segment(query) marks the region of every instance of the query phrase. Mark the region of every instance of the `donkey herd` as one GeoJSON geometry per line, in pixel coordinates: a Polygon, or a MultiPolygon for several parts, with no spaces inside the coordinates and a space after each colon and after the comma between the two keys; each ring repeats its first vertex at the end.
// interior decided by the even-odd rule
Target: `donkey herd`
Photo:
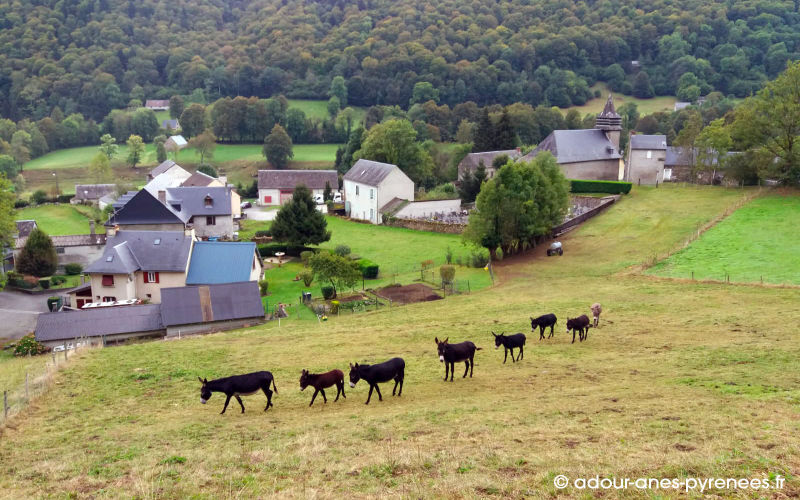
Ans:
{"type": "MultiPolygon", "coordinates": [[[[231,398],[235,398],[240,405],[243,414],[245,410],[241,396],[252,395],[262,391],[267,398],[266,412],[272,405],[272,395],[278,393],[273,375],[266,370],[247,374],[227,377],[209,381],[198,377],[201,383],[201,403],[205,404],[214,392],[225,393],[226,399],[221,414],[225,413],[231,398]]],[[[371,365],[363,364],[350,364],[349,379],[351,389],[362,379],[369,385],[368,397],[365,404],[369,404],[373,391],[377,392],[378,398],[382,402],[382,395],[378,384],[395,380],[392,395],[401,396],[403,387],[405,362],[402,358],[397,357],[381,363],[371,365]]],[[[465,362],[464,378],[473,374],[475,352],[482,349],[469,341],[453,344],[449,344],[449,337],[441,341],[436,336],[435,340],[440,361],[445,365],[445,379],[453,382],[455,363],[465,362]]],[[[315,388],[309,407],[320,393],[327,404],[327,399],[324,389],[336,386],[336,396],[334,403],[341,397],[346,398],[344,387],[344,373],[337,369],[322,374],[312,374],[303,368],[299,381],[301,392],[309,386],[315,388]]],[[[580,342],[588,339],[589,328],[597,328],[602,308],[598,302],[590,307],[593,317],[591,322],[586,314],[573,318],[568,318],[566,323],[567,333],[572,332],[574,344],[576,332],[580,342]]],[[[510,350],[512,362],[520,361],[524,356],[525,335],[521,333],[507,335],[493,333],[496,349],[503,345],[505,365],[510,350]],[[514,349],[519,349],[515,359],[514,349]]],[[[553,337],[557,318],[553,313],[530,319],[532,332],[539,328],[539,341],[553,337]],[[550,327],[550,334],[545,338],[545,330],[550,327]]]]}

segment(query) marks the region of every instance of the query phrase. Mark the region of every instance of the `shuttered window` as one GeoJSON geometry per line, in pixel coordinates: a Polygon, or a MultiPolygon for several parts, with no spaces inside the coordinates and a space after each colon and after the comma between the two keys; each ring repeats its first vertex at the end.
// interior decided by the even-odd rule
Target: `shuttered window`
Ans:
{"type": "Polygon", "coordinates": [[[114,286],[114,279],[113,275],[103,275],[102,278],[102,286],[114,286]]]}

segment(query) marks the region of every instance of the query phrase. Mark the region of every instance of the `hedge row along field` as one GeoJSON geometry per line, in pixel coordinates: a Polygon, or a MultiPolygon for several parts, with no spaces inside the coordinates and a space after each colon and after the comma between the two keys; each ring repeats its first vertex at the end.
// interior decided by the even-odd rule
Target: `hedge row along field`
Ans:
{"type": "Polygon", "coordinates": [[[632,185],[630,182],[593,180],[584,180],[570,179],[572,193],[598,193],[621,194],[627,194],[630,192],[632,185]]]}

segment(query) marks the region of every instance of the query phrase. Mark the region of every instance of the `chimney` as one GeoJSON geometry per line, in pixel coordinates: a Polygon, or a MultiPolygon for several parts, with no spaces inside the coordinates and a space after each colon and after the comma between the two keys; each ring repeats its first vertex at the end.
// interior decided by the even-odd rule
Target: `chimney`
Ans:
{"type": "Polygon", "coordinates": [[[158,193],[158,199],[161,203],[166,204],[166,194],[165,190],[159,190],[158,193]]]}
{"type": "Polygon", "coordinates": [[[96,234],[95,229],[95,222],[94,220],[90,220],[89,224],[90,226],[90,235],[94,235],[96,234]]]}

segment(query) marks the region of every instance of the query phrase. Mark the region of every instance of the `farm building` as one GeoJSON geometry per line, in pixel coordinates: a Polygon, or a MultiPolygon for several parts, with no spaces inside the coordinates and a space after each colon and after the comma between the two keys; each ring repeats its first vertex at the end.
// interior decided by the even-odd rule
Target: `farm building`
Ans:
{"type": "Polygon", "coordinates": [[[529,161],[543,151],[548,151],[553,155],[567,178],[593,180],[619,180],[624,174],[622,156],[619,149],[622,118],[615,110],[612,96],[610,94],[603,111],[598,115],[595,128],[575,130],[554,130],[529,154],[522,157],[522,161],[529,161]]]}
{"type": "Polygon", "coordinates": [[[184,137],[180,135],[174,135],[169,137],[164,144],[166,151],[171,152],[176,152],[181,150],[188,146],[188,143],[184,137]]]}
{"type": "Polygon", "coordinates": [[[148,191],[155,196],[158,196],[159,191],[162,191],[167,188],[179,187],[193,175],[171,160],[166,160],[148,174],[149,182],[143,187],[148,191]]]}
{"type": "Polygon", "coordinates": [[[73,204],[91,204],[98,205],[101,198],[114,193],[116,188],[116,184],[85,184],[87,185],[75,184],[75,195],[69,202],[73,204]]]}
{"type": "Polygon", "coordinates": [[[637,134],[630,137],[628,156],[624,181],[649,185],[653,185],[664,181],[664,172],[667,149],[667,139],[665,135],[651,135],[637,134]]]}
{"type": "Polygon", "coordinates": [[[163,120],[161,123],[161,129],[170,130],[174,131],[180,129],[180,124],[178,119],[166,119],[168,120],[163,120]]]}
{"type": "Polygon", "coordinates": [[[156,111],[164,111],[169,110],[169,100],[145,100],[145,108],[150,109],[156,111]]]}
{"type": "MultiPolygon", "coordinates": [[[[81,264],[84,268],[101,256],[106,242],[106,234],[95,234],[95,228],[94,221],[89,221],[90,234],[50,236],[56,251],[58,262],[58,269],[63,270],[66,264],[74,263],[81,264]]],[[[14,260],[17,258],[27,240],[27,236],[16,238],[13,253],[14,260]]]]}
{"type": "Polygon", "coordinates": [[[472,153],[467,154],[458,165],[458,181],[462,180],[467,172],[473,174],[482,162],[486,170],[486,178],[489,179],[494,177],[496,169],[493,166],[494,159],[501,156],[508,156],[512,161],[520,157],[521,153],[519,147],[518,149],[472,153]]]}
{"type": "Polygon", "coordinates": [[[338,191],[338,173],[334,170],[258,170],[258,204],[267,206],[272,205],[281,205],[292,198],[295,188],[299,185],[304,185],[312,192],[312,196],[322,195],[327,184],[333,192],[338,191]]]}
{"type": "Polygon", "coordinates": [[[410,201],[414,201],[414,182],[395,165],[372,161],[360,158],[344,176],[345,209],[351,218],[368,221],[374,224],[382,224],[381,208],[397,199],[410,201]]]}
{"type": "Polygon", "coordinates": [[[219,284],[252,281],[258,281],[262,275],[263,269],[261,259],[253,242],[220,242],[199,241],[194,244],[185,285],[198,285],[219,284]]]}
{"type": "Polygon", "coordinates": [[[49,347],[54,347],[62,345],[68,346],[82,338],[94,343],[116,343],[135,338],[164,336],[166,331],[161,319],[160,305],[156,304],[118,306],[82,310],[45,313],[39,315],[34,333],[36,340],[49,347]]]}

